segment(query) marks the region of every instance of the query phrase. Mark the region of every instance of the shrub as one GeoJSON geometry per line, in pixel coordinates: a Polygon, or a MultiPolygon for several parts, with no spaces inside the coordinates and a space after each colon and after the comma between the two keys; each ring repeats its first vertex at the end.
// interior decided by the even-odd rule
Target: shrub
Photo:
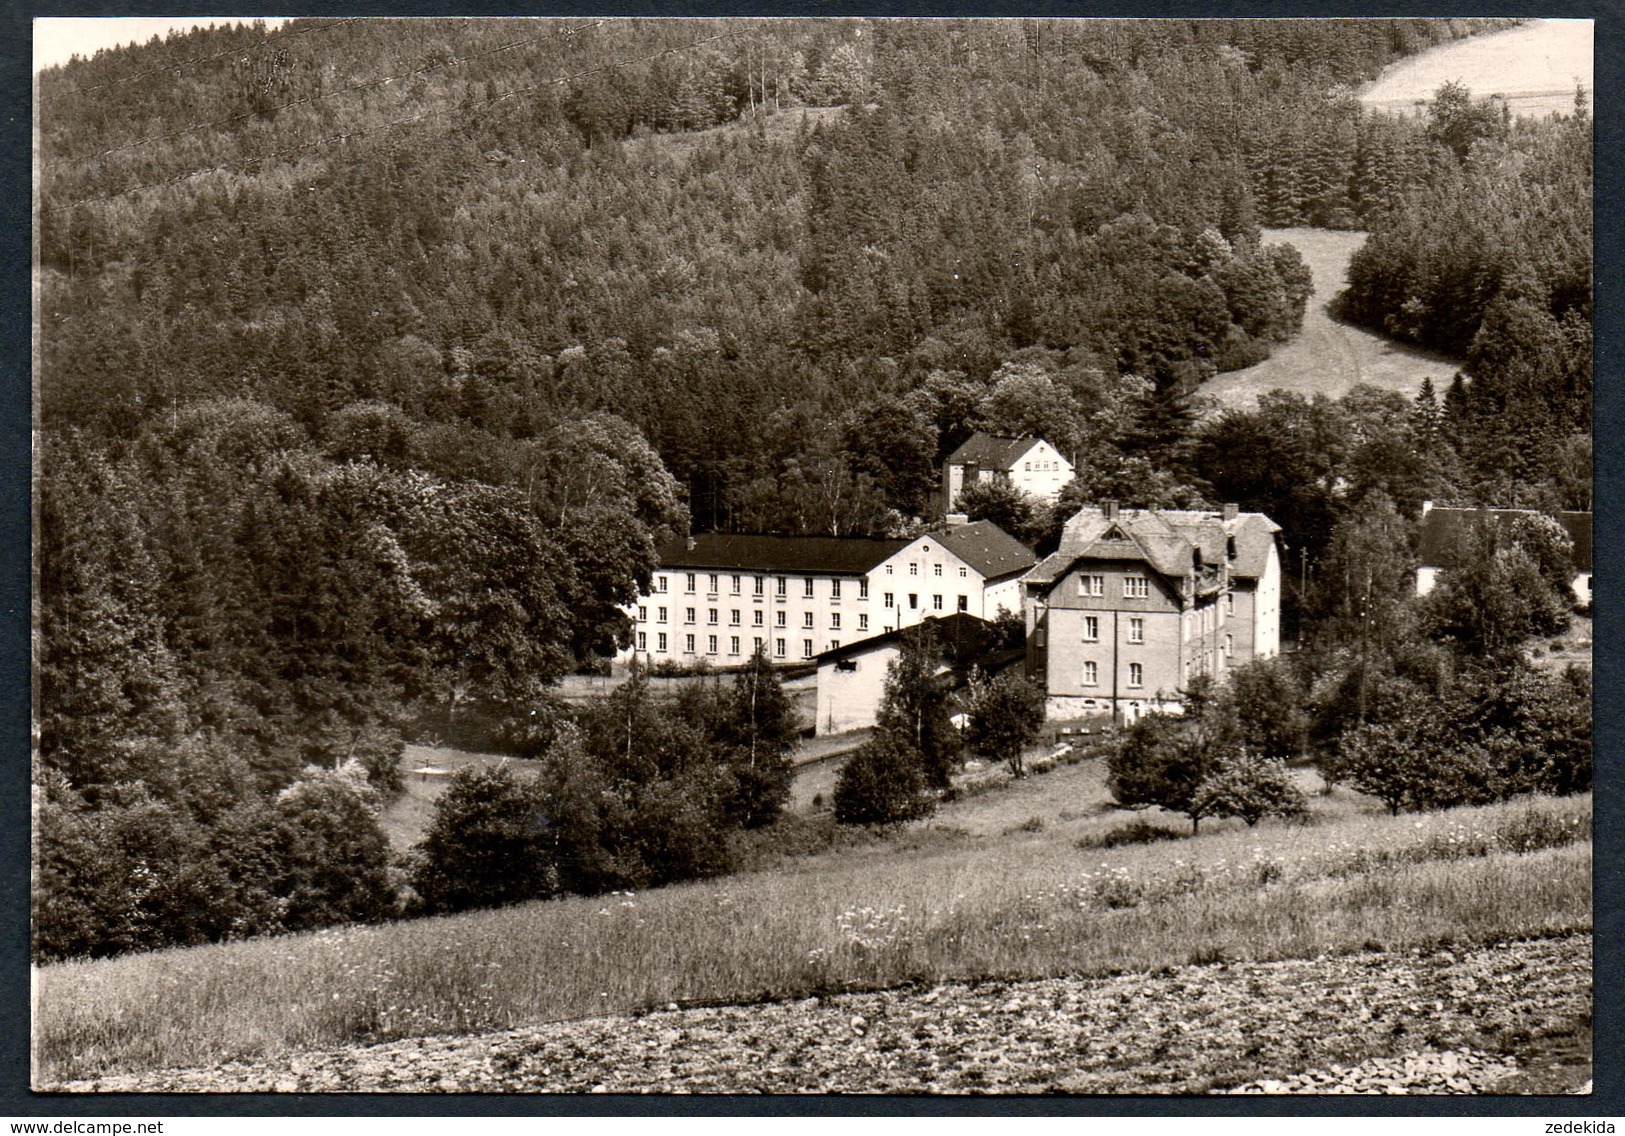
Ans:
{"type": "Polygon", "coordinates": [[[1022,753],[1036,738],[1044,722],[1044,693],[1013,670],[1006,672],[991,680],[974,671],[960,699],[969,717],[967,740],[975,752],[995,761],[1005,761],[1014,777],[1026,776],[1022,753]]]}
{"type": "Polygon", "coordinates": [[[433,820],[419,848],[422,856],[413,884],[430,912],[447,912],[500,905],[551,895],[558,890],[558,873],[550,852],[550,825],[539,783],[504,763],[486,768],[467,766],[455,773],[436,805],[433,820]]]}
{"type": "Polygon", "coordinates": [[[341,773],[319,772],[287,788],[276,799],[275,845],[278,853],[277,893],[284,905],[283,924],[289,930],[312,929],[349,921],[370,921],[387,915],[394,906],[388,841],[376,819],[350,781],[341,773]]]}
{"type": "Polygon", "coordinates": [[[676,778],[662,779],[645,787],[636,795],[631,840],[643,864],[649,886],[717,875],[730,869],[729,844],[722,836],[726,829],[722,816],[722,803],[713,782],[699,770],[676,778]]]}
{"type": "Polygon", "coordinates": [[[852,754],[838,776],[833,795],[834,812],[837,820],[847,824],[875,824],[896,823],[930,815],[935,803],[926,793],[920,755],[908,741],[891,732],[882,730],[852,754]]]}
{"type": "Polygon", "coordinates": [[[1196,804],[1204,814],[1221,817],[1239,816],[1252,828],[1265,816],[1289,818],[1305,815],[1308,802],[1279,760],[1243,751],[1220,761],[1216,769],[1203,780],[1196,793],[1196,804]]]}
{"type": "Polygon", "coordinates": [[[1192,723],[1152,713],[1134,724],[1108,756],[1108,787],[1119,804],[1129,807],[1154,805],[1190,816],[1194,833],[1202,817],[1208,814],[1208,802],[1198,794],[1203,782],[1217,767],[1220,753],[1231,743],[1225,732],[1230,720],[1220,714],[1192,723]]]}
{"type": "Polygon", "coordinates": [[[1100,850],[1172,840],[1186,839],[1186,833],[1154,824],[1143,818],[1139,818],[1129,823],[1116,827],[1098,835],[1080,838],[1074,846],[1081,850],[1100,850]]]}
{"type": "Polygon", "coordinates": [[[269,846],[270,822],[262,805],[251,802],[232,807],[207,825],[151,795],[143,785],[110,788],[97,809],[87,808],[77,795],[59,785],[44,793],[37,814],[37,879],[33,897],[33,948],[37,959],[108,955],[248,936],[280,929],[279,905],[273,892],[274,853],[269,846]]]}

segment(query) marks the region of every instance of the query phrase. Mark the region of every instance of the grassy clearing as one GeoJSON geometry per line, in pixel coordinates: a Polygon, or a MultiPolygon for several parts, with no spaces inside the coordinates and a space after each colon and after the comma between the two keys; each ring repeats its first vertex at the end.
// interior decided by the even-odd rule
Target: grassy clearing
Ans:
{"type": "Polygon", "coordinates": [[[1551,934],[1591,926],[1590,800],[1523,801],[1421,817],[1388,818],[1336,805],[1323,823],[1218,832],[1192,840],[1082,851],[1076,825],[1045,823],[995,840],[927,827],[884,845],[838,849],[769,871],[642,894],[556,901],[469,915],[47,967],[36,970],[35,1083],[147,1068],[195,1065],[386,1038],[477,1031],[683,1002],[748,1001],[840,989],[971,978],[1136,972],[1225,958],[1266,960],[1357,949],[1551,934]]]}
{"type": "Polygon", "coordinates": [[[1347,285],[1348,261],[1365,240],[1366,233],[1302,228],[1265,229],[1264,243],[1288,243],[1297,248],[1312,271],[1314,292],[1309,299],[1301,332],[1291,341],[1275,348],[1270,358],[1254,366],[1216,376],[1204,383],[1200,393],[1214,400],[1216,409],[1253,407],[1260,394],[1279,388],[1309,397],[1319,393],[1337,399],[1360,383],[1414,397],[1425,377],[1431,377],[1436,389],[1442,392],[1462,362],[1451,357],[1396,342],[1367,329],[1334,318],[1328,306],[1347,285]]]}

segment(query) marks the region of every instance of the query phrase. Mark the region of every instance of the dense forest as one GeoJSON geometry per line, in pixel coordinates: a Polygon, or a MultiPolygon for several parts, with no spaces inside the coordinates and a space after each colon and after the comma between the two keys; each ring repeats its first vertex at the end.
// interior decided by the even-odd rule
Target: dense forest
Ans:
{"type": "MultiPolygon", "coordinates": [[[[1240,501],[1286,527],[1293,618],[1332,618],[1338,524],[1373,501],[1590,507],[1590,126],[1583,102],[1557,122],[1513,122],[1449,87],[1416,119],[1364,113],[1353,91],[1393,59],[1509,21],[298,20],[282,28],[224,27],[103,53],[39,75],[38,738],[46,865],[66,952],[149,946],[177,900],[124,887],[113,932],[80,935],[73,906],[99,861],[139,874],[164,855],[193,867],[191,896],[221,888],[218,871],[261,881],[243,922],[181,921],[184,942],[379,913],[377,880],[331,884],[344,899],[283,919],[308,881],[289,865],[326,804],[364,790],[310,770],[354,767],[386,794],[403,737],[480,722],[480,745],[538,754],[562,736],[548,685],[625,644],[624,606],[647,584],[659,541],[694,530],[900,535],[936,521],[939,462],[975,430],[1040,433],[1074,457],[1079,474],[1056,511],[995,491],[970,505],[1043,548],[1070,508],[1105,497],[1152,506],[1240,501]],[[1466,359],[1454,383],[1412,399],[1360,389],[1339,400],[1270,395],[1254,410],[1205,411],[1203,380],[1261,360],[1298,330],[1312,281],[1294,248],[1261,240],[1261,227],[1301,224],[1371,230],[1344,301],[1347,316],[1466,359]],[[284,835],[234,859],[274,806],[284,835]]],[[[609,795],[743,823],[725,793],[694,806],[692,762],[650,758],[644,780],[604,774],[609,795]]],[[[724,737],[717,711],[691,707],[687,738],[724,737]]]]}

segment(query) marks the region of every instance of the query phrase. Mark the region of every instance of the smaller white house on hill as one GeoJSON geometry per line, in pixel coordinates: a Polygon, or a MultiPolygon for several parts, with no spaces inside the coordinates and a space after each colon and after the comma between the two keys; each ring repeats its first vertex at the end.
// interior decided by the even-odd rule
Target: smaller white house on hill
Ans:
{"type": "Polygon", "coordinates": [[[945,508],[952,513],[962,490],[975,483],[1000,480],[1044,502],[1053,502],[1074,475],[1074,466],[1049,443],[1037,437],[1006,437],[976,432],[946,459],[943,473],[945,508]]]}

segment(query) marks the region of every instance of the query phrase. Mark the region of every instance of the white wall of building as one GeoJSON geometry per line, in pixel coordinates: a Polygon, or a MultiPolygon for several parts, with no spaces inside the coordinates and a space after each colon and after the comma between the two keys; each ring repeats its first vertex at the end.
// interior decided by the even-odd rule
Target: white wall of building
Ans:
{"type": "Polygon", "coordinates": [[[640,597],[628,612],[633,621],[633,645],[621,658],[635,655],[646,664],[667,661],[690,665],[703,659],[718,667],[738,666],[749,660],[759,637],[773,663],[801,662],[843,645],[962,610],[991,621],[1001,605],[1019,612],[1019,582],[1013,578],[988,589],[980,572],[942,545],[933,533],[918,538],[862,576],[807,573],[656,569],[653,592],[640,597]]]}
{"type": "Polygon", "coordinates": [[[822,662],[817,669],[815,732],[820,735],[845,732],[874,726],[882,700],[888,667],[901,654],[897,645],[887,644],[842,660],[822,662]]]}
{"type": "Polygon", "coordinates": [[[1073,479],[1074,471],[1071,463],[1047,442],[1040,440],[1016,461],[1009,473],[1010,480],[1017,488],[1043,501],[1053,503],[1059,496],[1061,489],[1073,479]]]}

